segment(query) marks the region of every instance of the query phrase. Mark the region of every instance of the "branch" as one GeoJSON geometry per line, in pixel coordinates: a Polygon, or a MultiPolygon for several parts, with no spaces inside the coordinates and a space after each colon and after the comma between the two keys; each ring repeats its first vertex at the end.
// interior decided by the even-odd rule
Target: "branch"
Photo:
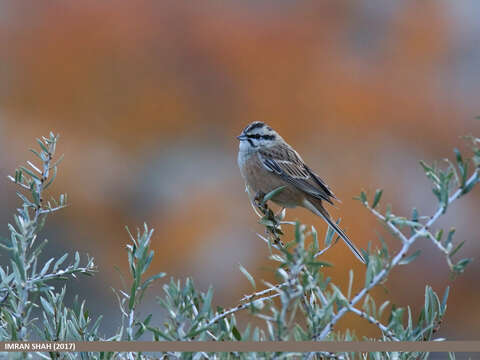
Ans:
{"type": "MultiPolygon", "coordinates": [[[[403,233],[390,221],[385,222],[393,232],[398,235],[404,244],[398,254],[394,257],[388,267],[381,270],[372,280],[369,285],[363,288],[349,303],[350,307],[345,307],[341,309],[323,329],[320,333],[314,336],[313,340],[319,341],[325,338],[329,333],[337,322],[348,312],[351,307],[361,300],[362,297],[366,295],[367,292],[382,281],[389,273],[391,269],[399,263],[408,251],[411,245],[415,242],[418,237],[425,236],[429,229],[444,212],[444,206],[440,206],[435,213],[426,224],[416,231],[414,235],[407,239],[403,233]]],[[[475,171],[465,184],[465,187],[471,186],[478,181],[477,176],[480,169],[476,169],[475,171]]],[[[463,188],[459,188],[454,194],[449,197],[447,206],[463,195],[463,188]]],[[[381,219],[386,220],[384,216],[372,209],[381,219]]]]}

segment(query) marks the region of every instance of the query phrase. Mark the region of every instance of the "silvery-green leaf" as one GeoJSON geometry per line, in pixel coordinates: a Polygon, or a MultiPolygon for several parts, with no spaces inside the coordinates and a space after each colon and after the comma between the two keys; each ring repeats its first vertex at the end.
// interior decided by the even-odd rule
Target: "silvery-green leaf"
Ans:
{"type": "Polygon", "coordinates": [[[239,268],[242,273],[243,273],[250,283],[255,290],[256,288],[256,286],[255,281],[252,275],[240,264],[239,263],[239,268]]]}
{"type": "Polygon", "coordinates": [[[382,189],[377,189],[375,194],[373,202],[371,207],[374,209],[376,207],[380,200],[382,195],[383,191],[382,189]]]}
{"type": "Polygon", "coordinates": [[[403,259],[398,262],[399,265],[406,265],[410,263],[414,260],[420,255],[421,251],[422,250],[417,250],[411,255],[403,259]]]}
{"type": "Polygon", "coordinates": [[[449,256],[452,257],[462,248],[465,242],[466,241],[462,241],[459,245],[455,246],[457,247],[449,253],[449,256]]]}
{"type": "Polygon", "coordinates": [[[449,286],[447,286],[444,293],[441,305],[441,309],[442,315],[445,311],[447,306],[447,302],[449,293],[449,286]]]}
{"type": "Polygon", "coordinates": [[[266,203],[275,196],[277,195],[287,187],[286,185],[282,186],[281,186],[271,191],[263,197],[262,203],[264,204],[266,203]]]}

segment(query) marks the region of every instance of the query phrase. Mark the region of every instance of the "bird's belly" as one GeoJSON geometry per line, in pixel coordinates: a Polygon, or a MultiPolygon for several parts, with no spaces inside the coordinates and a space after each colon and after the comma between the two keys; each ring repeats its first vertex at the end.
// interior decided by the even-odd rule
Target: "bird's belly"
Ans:
{"type": "Polygon", "coordinates": [[[271,200],[280,206],[290,208],[295,207],[301,204],[304,196],[301,192],[292,185],[287,183],[275,174],[265,169],[256,156],[252,156],[239,164],[240,170],[244,179],[251,197],[254,198],[259,192],[266,194],[282,186],[286,186],[281,192],[274,196],[271,200]]]}

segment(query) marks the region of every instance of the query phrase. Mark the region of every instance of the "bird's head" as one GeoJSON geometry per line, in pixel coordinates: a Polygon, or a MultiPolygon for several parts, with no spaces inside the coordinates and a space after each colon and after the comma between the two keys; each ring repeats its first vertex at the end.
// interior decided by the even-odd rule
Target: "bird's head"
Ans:
{"type": "Polygon", "coordinates": [[[265,147],[270,147],[275,145],[282,141],[281,137],[278,133],[265,123],[256,121],[258,122],[253,122],[243,129],[242,133],[236,138],[240,141],[240,146],[247,146],[254,149],[265,147]]]}

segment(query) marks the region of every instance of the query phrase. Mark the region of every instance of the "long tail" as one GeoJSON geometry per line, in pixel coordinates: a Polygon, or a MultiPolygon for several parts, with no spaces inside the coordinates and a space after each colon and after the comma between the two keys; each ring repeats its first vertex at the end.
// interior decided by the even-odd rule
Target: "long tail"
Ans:
{"type": "Polygon", "coordinates": [[[318,208],[313,204],[309,201],[305,199],[304,202],[304,206],[311,211],[317,215],[323,218],[327,223],[343,240],[347,244],[350,249],[355,255],[362,263],[366,264],[365,260],[361,253],[344,232],[343,230],[339,228],[337,224],[333,222],[328,213],[321,204],[318,208]]]}

